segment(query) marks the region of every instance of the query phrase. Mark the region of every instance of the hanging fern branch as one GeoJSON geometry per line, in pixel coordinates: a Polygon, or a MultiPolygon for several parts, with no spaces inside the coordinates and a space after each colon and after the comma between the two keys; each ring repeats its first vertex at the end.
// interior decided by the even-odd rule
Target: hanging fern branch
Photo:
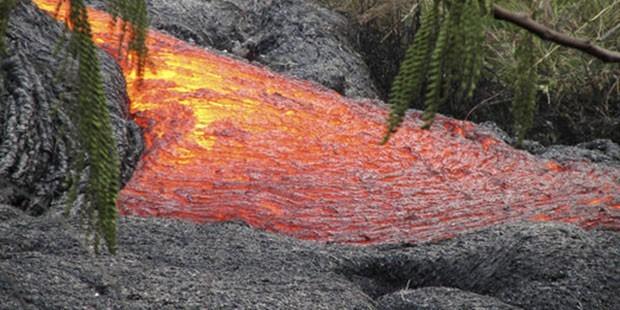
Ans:
{"type": "Polygon", "coordinates": [[[113,27],[120,21],[121,27],[121,36],[119,40],[119,57],[122,57],[123,48],[125,48],[126,58],[134,60],[134,64],[139,78],[143,76],[144,71],[148,54],[148,50],[146,44],[149,22],[148,18],[147,5],[145,0],[110,0],[110,10],[113,17],[113,27]]]}
{"type": "MultiPolygon", "coordinates": [[[[80,172],[89,166],[89,174],[84,193],[87,197],[83,215],[94,238],[96,252],[102,239],[111,253],[116,252],[116,226],[117,212],[115,204],[117,194],[120,188],[120,165],[105,97],[96,46],[93,41],[87,10],[84,0],[60,0],[57,7],[57,13],[64,7],[68,12],[65,23],[72,32],[68,47],[72,56],[78,60],[77,101],[74,117],[79,129],[79,141],[86,153],[76,155],[74,168],[80,172]]],[[[124,50],[128,59],[134,60],[138,78],[143,77],[148,51],[146,45],[148,25],[146,0],[109,0],[115,24],[120,20],[122,29],[119,58],[124,50]]],[[[4,39],[8,25],[8,20],[17,0],[0,0],[0,56],[4,56],[5,46],[4,39]]],[[[70,192],[78,190],[80,177],[75,175],[70,192]]],[[[70,204],[75,201],[75,194],[72,198],[70,204]]]]}
{"type": "Polygon", "coordinates": [[[92,230],[95,243],[96,252],[102,239],[111,253],[116,253],[116,226],[117,212],[115,203],[117,193],[120,188],[120,165],[103,88],[103,84],[96,47],[93,41],[87,11],[84,0],[70,0],[68,9],[69,13],[67,22],[72,30],[69,48],[79,62],[77,86],[77,121],[80,132],[80,144],[85,148],[86,152],[77,162],[84,162],[89,168],[89,174],[85,192],[87,204],[85,211],[89,226],[92,230]]]}
{"type": "Polygon", "coordinates": [[[483,48],[485,36],[485,27],[488,20],[490,3],[486,0],[474,1],[464,10],[465,18],[462,24],[461,34],[465,39],[463,45],[463,57],[465,58],[463,64],[463,74],[462,76],[465,80],[460,83],[460,88],[457,94],[459,98],[472,98],[475,89],[481,75],[481,71],[483,64],[483,48]],[[480,22],[476,18],[482,19],[480,22]],[[472,19],[470,16],[476,16],[472,19]]]}
{"type": "MultiPolygon", "coordinates": [[[[80,133],[80,143],[86,150],[85,154],[77,156],[75,169],[79,172],[88,167],[89,173],[84,192],[87,197],[82,219],[86,221],[86,225],[91,231],[95,244],[95,250],[98,251],[102,239],[111,253],[116,252],[116,226],[117,212],[115,203],[117,194],[120,188],[120,164],[103,89],[103,84],[96,47],[93,41],[86,6],[84,0],[64,0],[59,2],[57,12],[65,6],[68,12],[65,22],[72,32],[69,42],[69,51],[79,61],[77,87],[78,93],[75,117],[80,133]]],[[[148,26],[146,0],[110,0],[111,11],[114,17],[113,28],[120,20],[122,32],[119,41],[119,58],[125,57],[133,61],[139,78],[143,75],[148,51],[146,47],[147,30],[148,26]]],[[[73,178],[72,191],[77,191],[79,176],[73,178]]],[[[72,198],[68,203],[74,203],[72,198]]]]}
{"type": "MultiPolygon", "coordinates": [[[[461,104],[464,100],[472,97],[480,76],[483,61],[482,54],[485,30],[490,17],[512,23],[545,40],[582,51],[606,62],[620,62],[620,53],[597,46],[586,40],[571,37],[536,22],[529,14],[512,12],[492,3],[492,0],[429,0],[422,2],[421,26],[412,45],[405,56],[399,74],[396,78],[389,97],[391,111],[387,124],[387,133],[381,143],[385,143],[401,124],[408,108],[413,105],[420,106],[422,102],[426,107],[422,117],[424,124],[422,128],[430,128],[441,104],[449,97],[456,104],[461,104]],[[427,34],[435,33],[438,27],[440,39],[427,34]],[[429,7],[440,8],[433,10],[424,9],[429,7]],[[421,91],[425,91],[426,95],[422,98],[421,91]],[[429,30],[429,25],[437,26],[429,30]]],[[[532,38],[524,38],[516,52],[516,57],[519,62],[514,92],[513,108],[516,132],[520,142],[523,138],[526,132],[532,126],[535,109],[535,70],[532,58],[532,38]]]]}
{"type": "Polygon", "coordinates": [[[426,74],[429,68],[429,62],[437,40],[437,34],[436,30],[439,23],[439,2],[424,1],[420,4],[421,12],[420,16],[421,24],[412,44],[407,51],[405,58],[401,66],[399,73],[394,80],[390,94],[391,111],[388,122],[387,132],[381,144],[386,143],[389,139],[390,135],[399,127],[403,120],[407,109],[411,106],[412,102],[422,100],[426,74]]]}
{"type": "Polygon", "coordinates": [[[490,10],[490,3],[486,0],[465,0],[461,1],[439,0],[421,2],[420,28],[402,63],[400,71],[396,78],[390,93],[391,114],[388,120],[387,131],[382,143],[386,143],[391,135],[395,132],[402,122],[407,109],[413,104],[426,106],[423,116],[424,123],[423,128],[430,128],[439,107],[448,97],[463,98],[471,97],[480,75],[480,69],[482,65],[482,49],[485,27],[490,10]]]}
{"type": "Polygon", "coordinates": [[[453,20],[448,13],[447,13],[440,27],[440,31],[437,39],[437,43],[434,49],[431,57],[430,68],[428,76],[427,87],[425,97],[425,102],[427,107],[422,117],[425,123],[422,128],[428,128],[433,120],[438,107],[443,98],[442,97],[443,88],[442,87],[446,79],[443,74],[445,67],[444,56],[448,54],[446,48],[446,47],[450,42],[451,36],[449,32],[453,22],[453,20]]]}

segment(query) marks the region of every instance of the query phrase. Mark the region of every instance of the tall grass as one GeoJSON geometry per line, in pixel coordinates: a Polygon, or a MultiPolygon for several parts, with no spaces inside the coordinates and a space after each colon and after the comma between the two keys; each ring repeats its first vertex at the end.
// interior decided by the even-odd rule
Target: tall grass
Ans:
{"type": "MultiPolygon", "coordinates": [[[[572,143],[595,138],[611,138],[620,143],[620,65],[604,63],[580,52],[537,39],[535,55],[538,60],[536,69],[539,74],[537,100],[538,104],[534,128],[528,136],[544,143],[572,143]]],[[[366,58],[380,88],[387,90],[397,71],[405,49],[411,42],[416,29],[418,13],[417,6],[418,0],[315,0],[348,16],[355,27],[355,39],[366,58]]],[[[512,115],[510,109],[511,91],[516,63],[513,56],[518,41],[517,28],[505,22],[495,21],[487,33],[485,45],[485,67],[479,88],[471,102],[447,104],[440,112],[461,118],[467,117],[475,121],[493,120],[505,129],[511,131],[512,115]]],[[[620,0],[535,0],[535,19],[555,29],[578,37],[589,38],[597,44],[613,50],[620,50],[620,0]]],[[[529,7],[525,0],[497,0],[498,4],[514,10],[523,11],[529,7]]]]}
{"type": "MultiPolygon", "coordinates": [[[[620,141],[620,65],[604,63],[578,51],[562,47],[549,42],[537,40],[536,49],[537,69],[539,73],[537,127],[531,136],[546,143],[572,143],[595,138],[604,137],[620,141]]],[[[582,1],[576,0],[554,1],[539,1],[540,6],[535,14],[536,19],[560,31],[579,37],[588,38],[597,44],[613,50],[620,50],[620,0],[594,0],[582,1]]],[[[499,21],[494,23],[488,34],[486,55],[487,67],[496,74],[495,80],[501,85],[508,85],[513,80],[510,72],[515,64],[511,52],[516,48],[515,27],[499,21]]],[[[513,9],[523,9],[521,1],[505,0],[498,2],[513,9]]]]}

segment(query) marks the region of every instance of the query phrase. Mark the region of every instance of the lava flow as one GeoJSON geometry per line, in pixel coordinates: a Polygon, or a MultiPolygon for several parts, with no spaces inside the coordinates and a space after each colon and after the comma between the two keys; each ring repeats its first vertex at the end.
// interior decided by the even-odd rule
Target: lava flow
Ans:
{"type": "MultiPolygon", "coordinates": [[[[620,230],[620,169],[579,162],[564,164],[537,158],[481,132],[474,124],[439,117],[430,131],[420,130],[419,114],[410,114],[404,125],[386,146],[378,145],[385,130],[386,107],[377,103],[352,101],[314,84],[273,73],[265,69],[208,51],[152,30],[148,41],[150,65],[140,88],[133,87],[137,78],[125,67],[133,117],[144,130],[147,148],[133,177],[120,194],[118,205],[123,214],[180,218],[204,222],[241,220],[255,227],[304,239],[351,243],[410,242],[444,238],[501,223],[525,220],[571,222],[586,228],[603,227],[620,230]]],[[[95,43],[112,53],[116,52],[118,35],[111,30],[109,15],[90,9],[95,43]]],[[[39,6],[49,11],[55,11],[57,1],[37,0],[39,6]]]]}

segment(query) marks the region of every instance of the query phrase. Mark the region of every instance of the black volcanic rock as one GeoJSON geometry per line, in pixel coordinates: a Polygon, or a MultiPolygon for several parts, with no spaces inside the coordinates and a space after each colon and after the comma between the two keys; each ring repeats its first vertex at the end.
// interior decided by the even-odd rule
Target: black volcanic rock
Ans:
{"type": "MultiPolygon", "coordinates": [[[[377,98],[377,91],[363,58],[355,50],[348,36],[348,22],[344,17],[309,1],[291,0],[263,0],[259,1],[239,0],[179,0],[175,1],[157,0],[148,0],[152,28],[161,30],[186,41],[228,52],[247,60],[265,65],[275,71],[318,83],[351,97],[377,98]]],[[[88,2],[99,8],[106,8],[101,0],[89,0],[88,2]]]]}
{"type": "Polygon", "coordinates": [[[574,309],[579,305],[585,309],[613,309],[620,301],[620,258],[618,233],[599,231],[586,232],[576,227],[564,224],[542,224],[522,223],[498,227],[433,244],[380,246],[367,248],[329,245],[297,240],[256,230],[239,223],[224,223],[204,225],[172,220],[125,217],[120,220],[119,252],[117,256],[92,256],[85,243],[76,231],[75,224],[57,216],[33,217],[23,214],[0,223],[0,309],[57,308],[117,308],[121,309],[170,308],[260,309],[470,309],[483,306],[487,309],[574,309]]]}
{"type": "MultiPolygon", "coordinates": [[[[345,271],[372,296],[379,297],[393,292],[397,293],[381,298],[382,304],[403,305],[402,301],[396,298],[399,293],[421,299],[407,304],[414,305],[448,295],[455,295],[454,303],[442,302],[432,309],[462,309],[493,301],[492,297],[506,304],[527,309],[574,309],[580,305],[585,309],[613,309],[620,299],[620,233],[608,231],[586,231],[571,225],[552,223],[520,223],[500,226],[436,243],[398,247],[388,246],[378,247],[375,255],[352,258],[352,265],[345,271]],[[431,290],[417,291],[428,287],[451,287],[460,291],[431,290]],[[462,292],[469,292],[488,297],[478,297],[462,292]]],[[[504,309],[498,305],[496,309],[504,309]]]]}
{"type": "Polygon", "coordinates": [[[566,161],[583,160],[598,163],[603,163],[620,165],[620,146],[609,139],[598,139],[592,141],[581,143],[574,146],[554,145],[547,148],[540,154],[543,158],[553,159],[561,162],[566,161]]]}
{"type": "MultiPolygon", "coordinates": [[[[552,145],[547,147],[536,141],[528,140],[524,140],[520,147],[532,154],[536,155],[542,158],[555,160],[559,162],[584,161],[615,166],[620,166],[620,145],[608,139],[598,139],[581,143],[573,146],[563,145],[552,145]]],[[[492,136],[509,144],[516,145],[516,139],[504,131],[496,124],[492,122],[483,122],[476,127],[476,133],[481,134],[487,134],[492,136]]]]}
{"type": "MultiPolygon", "coordinates": [[[[41,214],[52,205],[60,204],[67,189],[68,176],[73,172],[76,153],[83,151],[79,145],[76,125],[71,115],[75,114],[74,81],[77,77],[77,63],[63,51],[64,27],[37,9],[28,1],[21,1],[12,14],[7,35],[8,55],[0,65],[0,202],[20,207],[33,214],[41,214]]],[[[118,150],[122,163],[122,177],[124,182],[129,179],[141,152],[142,138],[138,126],[128,119],[127,102],[124,78],[115,61],[107,53],[100,52],[105,91],[118,150]]]]}

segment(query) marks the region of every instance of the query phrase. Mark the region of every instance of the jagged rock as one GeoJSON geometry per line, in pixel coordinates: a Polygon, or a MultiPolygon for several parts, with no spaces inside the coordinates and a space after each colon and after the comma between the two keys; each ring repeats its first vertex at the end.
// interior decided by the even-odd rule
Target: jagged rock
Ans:
{"type": "Polygon", "coordinates": [[[0,222],[7,221],[18,217],[22,215],[22,212],[18,209],[12,206],[4,204],[0,204],[0,222]]]}
{"type": "Polygon", "coordinates": [[[525,139],[520,147],[534,155],[539,155],[543,153],[548,149],[538,141],[529,140],[525,139]]]}
{"type": "MultiPolygon", "coordinates": [[[[163,31],[189,42],[229,52],[242,58],[268,66],[275,71],[318,83],[351,97],[377,98],[377,90],[372,80],[368,69],[361,55],[355,51],[347,34],[348,23],[344,17],[328,10],[310,1],[286,0],[251,1],[245,0],[216,0],[212,1],[190,0],[169,1],[163,0],[149,0],[148,4],[152,27],[163,31]]],[[[87,1],[99,8],[105,8],[104,2],[100,0],[87,1]]]]}
{"type": "MultiPolygon", "coordinates": [[[[345,274],[354,275],[351,279],[360,284],[369,295],[377,297],[404,289],[415,290],[426,287],[449,287],[495,298],[503,303],[526,309],[574,309],[576,305],[596,309],[611,309],[619,302],[620,280],[620,233],[605,231],[584,231],[574,226],[550,223],[542,224],[519,223],[506,225],[432,244],[395,247],[385,246],[377,248],[377,254],[351,259],[353,269],[346,269],[345,274]]],[[[421,298],[420,302],[446,295],[445,291],[438,291],[434,298],[428,289],[424,294],[415,293],[411,295],[421,298]]],[[[457,306],[468,299],[460,297],[450,309],[470,308],[478,303],[478,298],[470,299],[472,304],[457,306]]],[[[398,302],[388,295],[383,302],[398,302]]],[[[447,303],[438,304],[438,309],[447,303]]]]}
{"type": "MultiPolygon", "coordinates": [[[[612,165],[620,165],[620,145],[608,139],[598,139],[592,141],[581,143],[574,146],[560,145],[554,145],[546,147],[536,141],[528,140],[524,140],[520,147],[525,150],[533,154],[543,158],[556,160],[560,162],[579,161],[587,161],[612,165]]],[[[516,139],[512,137],[493,122],[488,121],[479,124],[476,129],[478,133],[488,134],[509,144],[515,145],[516,139]]]]}
{"type": "Polygon", "coordinates": [[[613,309],[619,302],[620,268],[620,234],[612,232],[587,231],[565,224],[516,224],[499,227],[434,244],[381,246],[369,248],[326,245],[293,239],[256,230],[242,224],[226,223],[203,225],[171,220],[123,217],[120,224],[119,252],[117,256],[92,256],[72,224],[60,217],[40,218],[23,215],[0,224],[0,309],[57,308],[114,308],[133,309],[156,308],[265,309],[397,309],[404,304],[397,297],[403,294],[411,299],[410,305],[426,305],[428,309],[470,309],[484,304],[491,309],[514,309],[506,305],[527,309],[574,309],[577,304],[586,309],[613,309]]]}
{"type": "Polygon", "coordinates": [[[502,129],[495,123],[490,121],[479,123],[476,129],[481,133],[487,134],[492,136],[498,139],[503,141],[508,144],[514,144],[515,139],[502,129]]]}
{"type": "MultiPolygon", "coordinates": [[[[63,44],[63,26],[37,9],[28,1],[21,1],[12,14],[7,35],[8,57],[2,60],[0,74],[0,202],[20,207],[32,214],[41,214],[51,206],[62,203],[64,193],[67,189],[68,176],[73,173],[76,152],[81,152],[77,139],[78,133],[74,119],[80,115],[75,115],[73,83],[77,75],[77,63],[60,48],[63,44]]],[[[118,66],[110,56],[100,52],[105,91],[118,150],[122,163],[122,181],[128,181],[140,155],[142,142],[140,130],[128,117],[124,78],[118,66]]]]}
{"type": "Polygon", "coordinates": [[[548,147],[540,155],[545,158],[557,160],[561,162],[566,161],[584,160],[593,162],[620,165],[620,146],[609,139],[600,139],[587,142],[581,143],[574,146],[556,145],[548,147]]]}

